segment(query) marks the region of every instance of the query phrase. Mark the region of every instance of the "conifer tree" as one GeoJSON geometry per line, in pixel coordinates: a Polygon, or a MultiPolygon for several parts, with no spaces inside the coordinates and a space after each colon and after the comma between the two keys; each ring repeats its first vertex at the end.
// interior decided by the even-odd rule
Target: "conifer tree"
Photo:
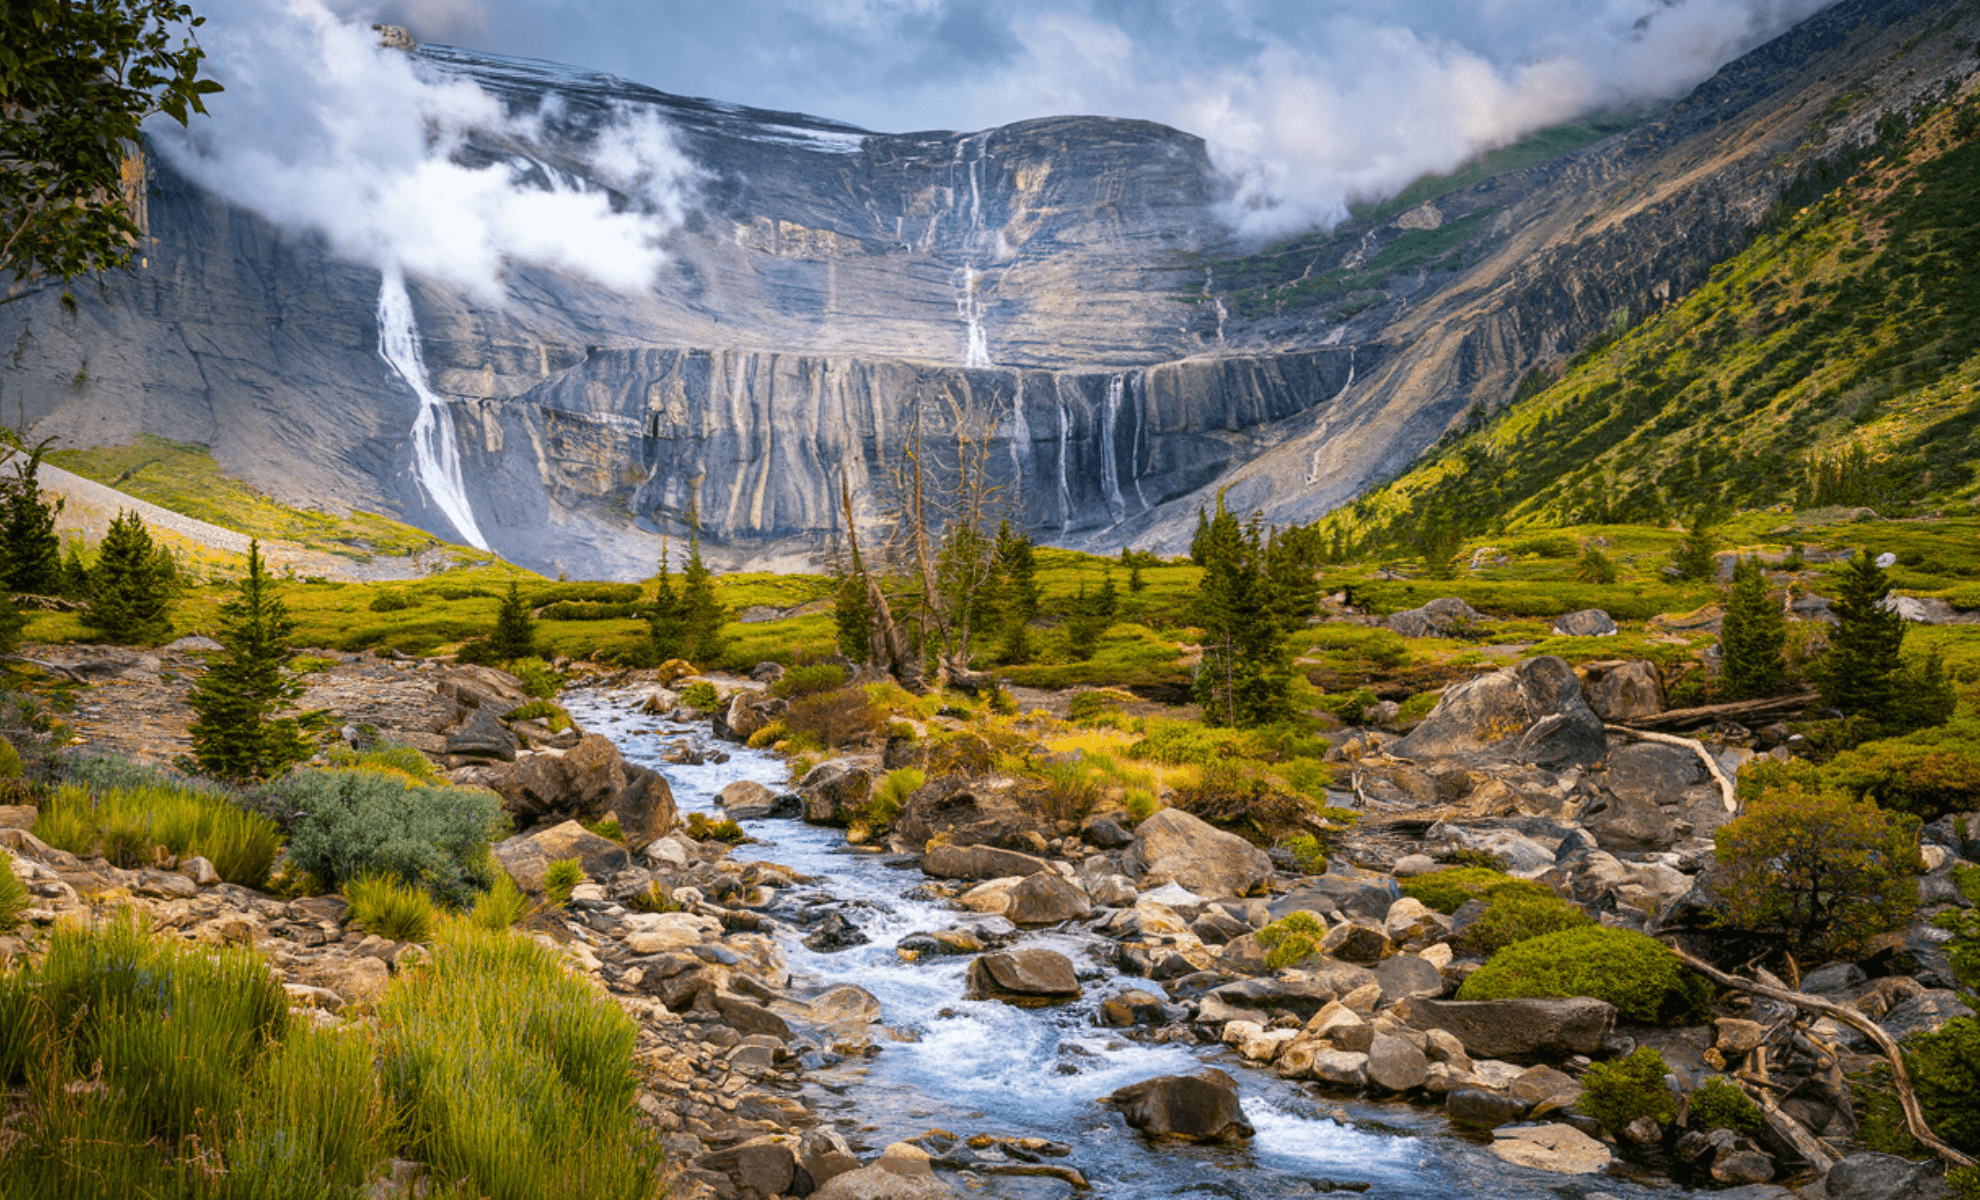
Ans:
{"type": "Polygon", "coordinates": [[[535,654],[535,621],[529,606],[520,595],[518,584],[512,578],[498,612],[495,626],[488,640],[490,652],[498,659],[508,661],[530,657],[535,654]]]}
{"type": "Polygon", "coordinates": [[[1118,596],[1111,571],[1104,573],[1103,581],[1094,598],[1093,603],[1096,614],[1110,621],[1118,614],[1118,596]]]}
{"type": "Polygon", "coordinates": [[[1831,634],[1829,648],[1814,673],[1825,704],[1849,716],[1863,716],[1878,724],[1890,719],[1899,698],[1903,672],[1901,652],[1905,633],[1904,618],[1883,606],[1892,585],[1867,550],[1861,550],[1848,561],[1840,575],[1837,602],[1833,608],[1839,621],[1831,634]]]}
{"type": "Polygon", "coordinates": [[[999,649],[999,658],[1006,663],[1024,663],[1032,657],[1030,628],[1040,609],[1040,595],[1035,573],[1034,547],[1028,536],[1015,533],[1007,520],[1000,525],[994,551],[1002,581],[1001,606],[1002,639],[999,649]]]}
{"type": "Polygon", "coordinates": [[[1701,509],[1694,518],[1691,526],[1686,535],[1671,552],[1671,561],[1680,580],[1703,581],[1713,577],[1716,565],[1713,553],[1717,540],[1711,532],[1712,516],[1709,510],[1701,509]]]}
{"type": "Polygon", "coordinates": [[[1785,617],[1780,604],[1769,595],[1764,576],[1756,559],[1743,556],[1736,565],[1722,624],[1720,686],[1730,699],[1756,699],[1777,695],[1783,686],[1785,670],[1783,657],[1787,634],[1785,617]]]}
{"type": "Polygon", "coordinates": [[[1066,624],[1069,650],[1074,659],[1084,661],[1091,658],[1097,647],[1098,641],[1110,622],[1096,597],[1090,595],[1082,578],[1066,624]]]}
{"type": "Polygon", "coordinates": [[[60,594],[64,598],[80,600],[88,598],[91,588],[91,573],[81,556],[81,544],[79,540],[70,542],[62,567],[62,580],[60,594]]]}
{"type": "Polygon", "coordinates": [[[716,599],[712,574],[701,560],[697,537],[690,540],[690,559],[684,572],[681,597],[682,615],[682,641],[686,657],[698,665],[705,666],[718,662],[725,650],[720,628],[727,618],[727,609],[716,599]]]}
{"type": "Polygon", "coordinates": [[[1296,529],[1269,534],[1265,544],[1268,602],[1272,615],[1288,633],[1300,629],[1318,608],[1320,591],[1317,576],[1317,556],[1322,552],[1317,536],[1302,536],[1296,529]]]}
{"type": "Polygon", "coordinates": [[[1203,507],[1199,505],[1199,519],[1189,547],[1189,555],[1193,564],[1201,567],[1206,565],[1205,559],[1211,534],[1211,519],[1203,507]]]}
{"type": "Polygon", "coordinates": [[[55,531],[55,520],[62,507],[61,500],[51,503],[44,499],[38,484],[38,469],[49,442],[45,441],[30,450],[15,453],[13,477],[0,482],[0,549],[4,549],[5,587],[8,592],[55,596],[62,590],[63,580],[60,542],[55,531]]]}
{"type": "Polygon", "coordinates": [[[675,591],[670,574],[667,550],[663,542],[657,591],[649,617],[649,627],[651,643],[657,659],[661,661],[685,657],[687,650],[685,640],[685,611],[680,595],[675,591]]]}
{"type": "Polygon", "coordinates": [[[92,574],[91,605],[82,620],[108,641],[121,644],[161,641],[171,633],[170,612],[174,590],[160,560],[160,551],[138,513],[119,511],[99,546],[97,568],[92,574]]]}
{"type": "Polygon", "coordinates": [[[868,578],[859,550],[854,544],[850,569],[839,579],[834,596],[834,616],[838,647],[841,655],[856,663],[868,662],[871,652],[871,637],[874,612],[869,593],[868,578]]]}
{"type": "Polygon", "coordinates": [[[223,649],[210,657],[206,672],[192,687],[188,701],[197,718],[190,728],[194,757],[203,772],[229,780],[244,781],[270,778],[309,756],[313,748],[295,718],[277,715],[303,693],[305,687],[284,667],[295,624],[285,604],[276,593],[259,552],[258,541],[251,541],[247,570],[234,597],[221,605],[218,637],[223,649]]]}
{"type": "Polygon", "coordinates": [[[1204,630],[1204,648],[1194,687],[1207,724],[1249,727],[1284,719],[1290,712],[1290,657],[1281,620],[1272,609],[1264,532],[1257,518],[1243,527],[1228,511],[1220,494],[1215,518],[1208,520],[1200,540],[1204,573],[1194,607],[1193,622],[1204,630]]]}
{"type": "Polygon", "coordinates": [[[1123,553],[1128,569],[1128,588],[1131,593],[1140,593],[1146,588],[1146,582],[1143,576],[1143,556],[1139,553],[1130,553],[1124,549],[1123,553]]]}

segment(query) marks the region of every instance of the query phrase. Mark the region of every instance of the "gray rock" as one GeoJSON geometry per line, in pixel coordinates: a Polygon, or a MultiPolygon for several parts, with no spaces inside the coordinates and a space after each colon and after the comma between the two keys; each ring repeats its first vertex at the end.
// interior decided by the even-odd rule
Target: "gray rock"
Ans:
{"type": "Polygon", "coordinates": [[[1832,1167],[1822,1182],[1819,1195],[1829,1200],[1946,1200],[1950,1193],[1943,1180],[1943,1170],[1938,1164],[1914,1162],[1897,1156],[1872,1152],[1859,1152],[1843,1159],[1832,1167]]]}
{"type": "Polygon", "coordinates": [[[744,1035],[766,1035],[788,1043],[793,1037],[792,1031],[784,1019],[764,1006],[753,1001],[713,990],[704,993],[725,1022],[744,1035]]]}
{"type": "Polygon", "coordinates": [[[798,1165],[796,1156],[790,1147],[764,1136],[702,1156],[696,1163],[698,1168],[727,1176],[742,1195],[779,1196],[789,1191],[796,1176],[798,1165]]]}
{"type": "Polygon", "coordinates": [[[716,737],[735,742],[745,742],[752,736],[788,713],[790,706],[787,700],[760,692],[743,690],[733,694],[725,705],[718,709],[711,723],[712,729],[716,737]]]}
{"type": "Polygon", "coordinates": [[[1027,876],[1011,890],[1011,907],[1006,915],[1018,926],[1032,927],[1055,924],[1070,920],[1082,920],[1092,916],[1092,905],[1085,891],[1078,885],[1056,872],[1047,870],[1027,876]]]}
{"type": "Polygon", "coordinates": [[[533,834],[515,836],[496,844],[491,851],[497,862],[524,891],[541,893],[550,862],[577,857],[590,879],[607,879],[634,866],[631,856],[623,846],[591,833],[576,821],[569,821],[533,834]]]}
{"type": "Polygon", "coordinates": [[[1379,1034],[1374,1036],[1366,1052],[1368,1057],[1366,1071],[1370,1082],[1391,1092],[1402,1093],[1414,1091],[1422,1086],[1428,1074],[1429,1063],[1424,1054],[1413,1045],[1399,1038],[1379,1034]]]}
{"type": "Polygon", "coordinates": [[[1373,973],[1382,990],[1382,1006],[1392,1005],[1406,998],[1437,998],[1443,995],[1446,984],[1441,972],[1434,964],[1414,954],[1399,954],[1386,959],[1373,968],[1373,973]]]}
{"type": "Polygon", "coordinates": [[[777,807],[776,795],[760,783],[748,780],[737,780],[725,786],[719,794],[718,798],[725,815],[731,819],[740,820],[762,819],[771,815],[777,807]]]}
{"type": "Polygon", "coordinates": [[[1713,1179],[1719,1183],[1736,1186],[1771,1182],[1775,1172],[1774,1163],[1770,1156],[1757,1150],[1737,1150],[1732,1152],[1719,1154],[1713,1162],[1710,1173],[1713,1179]]]}
{"type": "Polygon", "coordinates": [[[1894,1038],[1901,1039],[1920,1033],[1936,1032],[1952,1019],[1973,1016],[1973,1011],[1955,992],[1945,989],[1936,989],[1903,1001],[1890,1009],[1877,1023],[1894,1038]]]}
{"type": "Polygon", "coordinates": [[[1131,845],[1134,835],[1112,818],[1101,816],[1088,817],[1081,827],[1081,837],[1090,844],[1101,849],[1118,849],[1131,845]]]}
{"type": "Polygon", "coordinates": [[[1589,609],[1569,613],[1557,618],[1550,631],[1556,636],[1569,637],[1595,637],[1614,636],[1618,631],[1617,626],[1606,612],[1598,609],[1589,609]]]}
{"type": "Polygon", "coordinates": [[[1809,994],[1824,995],[1848,991],[1864,983],[1867,977],[1860,967],[1851,962],[1834,962],[1807,973],[1801,981],[1801,989],[1809,994]]]}
{"type": "Polygon", "coordinates": [[[1494,1154],[1517,1165],[1564,1174],[1593,1174],[1605,1170],[1613,1158],[1610,1151],[1601,1143],[1569,1125],[1554,1123],[1544,1125],[1503,1128],[1497,1131],[1491,1149],[1494,1154]]]}
{"type": "Polygon", "coordinates": [[[1524,1116],[1525,1106],[1505,1093],[1473,1086],[1462,1086],[1454,1089],[1447,1094],[1445,1100],[1447,1115],[1452,1122],[1477,1128],[1493,1128],[1519,1120],[1524,1116]]]}
{"type": "Polygon", "coordinates": [[[962,846],[939,844],[928,848],[922,863],[923,872],[936,878],[970,880],[1022,877],[1052,870],[1051,864],[1042,858],[1018,852],[980,845],[962,846]]]}
{"type": "Polygon", "coordinates": [[[511,762],[515,760],[520,744],[515,734],[502,723],[497,713],[488,708],[476,707],[460,726],[448,735],[445,744],[447,754],[459,759],[481,759],[511,762]]]}
{"type": "Polygon", "coordinates": [[[1117,1089],[1102,1102],[1117,1109],[1128,1125],[1147,1136],[1198,1142],[1229,1142],[1251,1137],[1255,1132],[1241,1110],[1236,1081],[1223,1071],[1207,1069],[1190,1076],[1161,1076],[1117,1089]]]}
{"type": "Polygon", "coordinates": [[[1584,696],[1591,709],[1605,721],[1615,723],[1658,714],[1665,710],[1666,702],[1660,674],[1655,664],[1641,660],[1625,662],[1597,674],[1591,670],[1588,681],[1584,686],[1584,696]]]}
{"type": "Polygon", "coordinates": [[[1369,925],[1356,922],[1344,922],[1328,930],[1321,941],[1321,950],[1327,955],[1345,962],[1360,964],[1372,964],[1380,962],[1389,952],[1391,945],[1384,931],[1369,925]]]}
{"type": "Polygon", "coordinates": [[[1428,718],[1395,746],[1396,755],[1421,761],[1448,758],[1522,761],[1554,769],[1597,762],[1608,752],[1601,721],[1582,698],[1579,680],[1564,660],[1546,655],[1447,688],[1428,718]]]}
{"type": "Polygon", "coordinates": [[[1070,961],[1063,954],[1040,948],[1027,948],[1009,952],[985,955],[972,962],[965,981],[968,998],[1048,1002],[1077,998],[1081,990],[1070,961]]]}
{"type": "Polygon", "coordinates": [[[835,1175],[812,1193],[812,1200],[956,1200],[959,1194],[935,1176],[926,1151],[904,1143],[894,1143],[872,1164],[835,1175]]]}
{"type": "Polygon", "coordinates": [[[1409,999],[1396,1007],[1397,1015],[1418,1030],[1442,1029],[1456,1036],[1473,1058],[1516,1059],[1600,1053],[1614,1028],[1616,1010],[1606,1002],[1586,997],[1563,999],[1514,999],[1479,1001],[1409,999]]]}
{"type": "Polygon", "coordinates": [[[1154,814],[1138,825],[1133,842],[1124,855],[1126,869],[1144,889],[1174,883],[1204,897],[1244,896],[1257,889],[1274,875],[1270,856],[1240,837],[1214,828],[1200,819],[1170,807],[1154,814]]]}
{"type": "Polygon", "coordinates": [[[871,795],[873,776],[866,768],[845,760],[833,760],[818,765],[805,775],[798,788],[806,821],[815,824],[846,825],[871,795]]]}

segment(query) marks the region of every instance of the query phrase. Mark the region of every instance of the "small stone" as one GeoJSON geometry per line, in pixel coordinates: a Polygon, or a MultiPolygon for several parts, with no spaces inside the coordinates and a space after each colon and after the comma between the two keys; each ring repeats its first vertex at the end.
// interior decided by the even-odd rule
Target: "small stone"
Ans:
{"type": "Polygon", "coordinates": [[[181,860],[178,870],[200,887],[211,887],[223,881],[217,870],[209,860],[200,856],[191,856],[181,860]]]}
{"type": "Polygon", "coordinates": [[[1640,1146],[1649,1146],[1661,1141],[1663,1132],[1660,1124],[1653,1117],[1643,1116],[1631,1121],[1622,1131],[1623,1139],[1640,1146]]]}
{"type": "Polygon", "coordinates": [[[1463,1086],[1451,1090],[1446,1096],[1445,1103],[1448,1117],[1453,1122],[1478,1128],[1495,1128],[1520,1119],[1524,1114],[1524,1107],[1509,1095],[1476,1086],[1463,1086]]]}
{"type": "Polygon", "coordinates": [[[1721,1154],[1714,1161],[1710,1172],[1714,1181],[1733,1186],[1760,1184],[1770,1182],[1774,1176],[1774,1163],[1770,1156],[1762,1152],[1753,1150],[1740,1150],[1721,1154]]]}
{"type": "Polygon", "coordinates": [[[1756,1021],[1734,1018],[1719,1018],[1715,1023],[1717,1030],[1716,1048],[1730,1061],[1745,1056],[1760,1045],[1766,1033],[1766,1028],[1756,1021]]]}
{"type": "Polygon", "coordinates": [[[1396,1037],[1375,1036],[1367,1051],[1367,1075],[1371,1082],[1391,1092],[1401,1093],[1413,1091],[1422,1086],[1427,1075],[1429,1063],[1424,1054],[1408,1042],[1396,1037]]]}

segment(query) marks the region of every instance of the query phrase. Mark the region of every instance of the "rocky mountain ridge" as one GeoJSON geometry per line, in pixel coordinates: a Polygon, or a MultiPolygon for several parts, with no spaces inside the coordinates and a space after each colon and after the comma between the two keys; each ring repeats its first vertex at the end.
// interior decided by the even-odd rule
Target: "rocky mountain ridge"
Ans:
{"type": "Polygon", "coordinates": [[[467,162],[507,161],[545,185],[581,185],[598,131],[627,110],[657,114],[699,174],[659,284],[632,297],[541,268],[515,269],[505,305],[490,310],[458,290],[410,279],[405,326],[387,331],[380,276],[203,192],[156,155],[149,265],[76,288],[71,309],[50,291],[9,304],[0,394],[33,429],[71,445],[119,444],[143,432],[211,446],[223,467],[286,502],[383,511],[473,540],[448,513],[471,510],[478,533],[504,557],[548,572],[639,577],[693,511],[718,562],[792,566],[813,556],[836,526],[842,472],[876,522],[908,429],[939,440],[961,423],[987,435],[1017,518],[1045,540],[1102,550],[1129,544],[1175,550],[1216,489],[1278,521],[1311,520],[1409,462],[1471,404],[1503,402],[1522,378],[1627,313],[1642,314],[1684,293],[1733,250],[1801,165],[1970,68],[1970,14],[1908,0],[1846,0],[1736,63],[1656,118],[1561,159],[1490,178],[1372,225],[1343,227],[1322,254],[1360,286],[1345,304],[1239,316],[1221,302],[1240,251],[1213,215],[1220,189],[1200,139],[1145,122],[1057,117],[976,133],[873,134],[829,121],[674,97],[599,74],[430,46],[416,51],[424,70],[471,79],[519,113],[556,101],[534,141],[492,131],[469,140],[467,162]],[[458,477],[437,478],[411,429],[430,407],[458,477]],[[410,336],[427,378],[415,386],[379,347],[410,336]]]}

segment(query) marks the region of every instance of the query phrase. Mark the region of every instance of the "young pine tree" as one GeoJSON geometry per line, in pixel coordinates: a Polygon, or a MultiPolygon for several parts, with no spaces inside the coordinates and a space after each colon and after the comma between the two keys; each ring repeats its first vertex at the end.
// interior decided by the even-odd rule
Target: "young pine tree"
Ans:
{"type": "Polygon", "coordinates": [[[494,657],[506,661],[530,657],[535,654],[535,621],[530,608],[520,595],[518,584],[512,579],[498,612],[495,626],[488,639],[489,649],[494,657]]]}
{"type": "Polygon", "coordinates": [[[663,662],[671,659],[684,658],[687,653],[685,637],[686,622],[684,605],[671,580],[667,550],[663,545],[656,596],[649,617],[650,639],[656,659],[663,662]]]}
{"type": "Polygon", "coordinates": [[[1743,556],[1736,565],[1722,623],[1720,686],[1726,697],[1737,700],[1766,698],[1778,694],[1784,684],[1785,669],[1783,657],[1788,632],[1782,606],[1770,595],[1757,559],[1743,556]]]}
{"type": "Polygon", "coordinates": [[[868,576],[856,545],[853,549],[850,569],[838,581],[834,598],[834,617],[838,648],[841,655],[854,663],[864,663],[870,659],[874,611],[868,588],[868,576]]]}
{"type": "Polygon", "coordinates": [[[52,596],[60,593],[64,582],[60,543],[55,531],[55,520],[63,505],[59,500],[52,504],[43,498],[38,482],[38,470],[48,442],[43,443],[24,453],[15,454],[13,478],[0,480],[0,549],[4,549],[5,589],[10,592],[52,596]]]}
{"type": "Polygon", "coordinates": [[[1701,509],[1685,536],[1671,552],[1671,563],[1680,579],[1691,581],[1703,581],[1713,578],[1716,567],[1713,551],[1718,541],[1711,532],[1711,513],[1701,509]]]}
{"type": "Polygon", "coordinates": [[[63,564],[60,595],[64,598],[75,600],[87,599],[91,592],[91,575],[89,567],[84,563],[81,552],[81,541],[70,542],[63,564]]]}
{"type": "Polygon", "coordinates": [[[1849,717],[1862,716],[1879,725],[1890,719],[1899,699],[1904,670],[1901,652],[1906,630],[1903,618],[1881,604],[1890,592],[1890,581],[1867,550],[1860,550],[1845,566],[1840,576],[1835,614],[1839,621],[1829,637],[1829,648],[1816,667],[1815,678],[1825,704],[1849,717]]]}
{"type": "Polygon", "coordinates": [[[690,541],[690,558],[683,575],[682,604],[682,638],[686,659],[705,667],[718,662],[725,651],[721,628],[728,616],[726,608],[715,597],[712,573],[702,562],[696,538],[690,541]]]}
{"type": "Polygon", "coordinates": [[[1032,657],[1031,626],[1040,609],[1040,593],[1036,578],[1034,547],[1029,537],[1015,533],[1006,520],[1001,524],[993,551],[1002,580],[1001,640],[997,656],[1005,663],[1025,663],[1032,657]]]}
{"type": "Polygon", "coordinates": [[[1220,495],[1216,516],[1209,521],[1201,539],[1204,573],[1194,607],[1193,622],[1204,630],[1203,658],[1193,687],[1206,724],[1245,727],[1269,724],[1290,715],[1290,655],[1286,650],[1285,630],[1270,601],[1270,583],[1264,534],[1257,519],[1243,526],[1227,510],[1220,495]]]}
{"type": "Polygon", "coordinates": [[[1097,598],[1089,594],[1083,579],[1066,622],[1069,651],[1074,660],[1083,661],[1091,658],[1097,647],[1098,640],[1111,622],[1097,598]]]}
{"type": "Polygon", "coordinates": [[[1118,595],[1111,571],[1107,571],[1104,576],[1102,584],[1095,594],[1093,603],[1096,613],[1110,621],[1118,615],[1118,595]]]}
{"type": "Polygon", "coordinates": [[[206,672],[192,687],[188,702],[197,717],[191,727],[194,757],[204,773],[234,781],[268,779],[309,756],[313,748],[295,718],[277,715],[305,690],[284,666],[295,624],[284,602],[276,595],[255,541],[250,544],[248,570],[234,597],[221,605],[219,639],[223,649],[210,657],[206,672]]]}
{"type": "Polygon", "coordinates": [[[139,514],[120,511],[99,546],[97,567],[92,574],[91,606],[82,619],[105,640],[120,644],[163,641],[171,632],[170,613],[174,588],[162,565],[160,552],[139,514]]]}

